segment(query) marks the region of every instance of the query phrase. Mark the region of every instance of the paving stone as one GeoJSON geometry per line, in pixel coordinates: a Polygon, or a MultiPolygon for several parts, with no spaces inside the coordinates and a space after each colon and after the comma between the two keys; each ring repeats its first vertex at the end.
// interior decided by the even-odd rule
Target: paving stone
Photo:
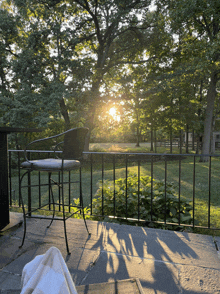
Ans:
{"type": "Polygon", "coordinates": [[[109,294],[115,294],[119,293],[124,294],[139,294],[143,293],[143,290],[140,284],[140,282],[135,279],[130,279],[128,280],[122,280],[113,282],[103,283],[92,284],[88,285],[84,285],[76,287],[77,291],[78,294],[86,294],[84,293],[93,294],[104,294],[102,293],[109,294]]]}
{"type": "Polygon", "coordinates": [[[21,287],[21,276],[19,275],[17,275],[3,271],[0,271],[0,288],[1,290],[16,289],[20,289],[21,287]]]}
{"type": "MultiPolygon", "coordinates": [[[[101,250],[106,246],[106,241],[110,236],[114,234],[115,230],[115,224],[111,225],[97,222],[87,221],[89,232],[91,233],[90,237],[85,227],[84,221],[77,219],[67,220],[67,230],[68,244],[77,247],[84,247],[90,249],[94,249],[101,250]]],[[[31,242],[40,241],[47,243],[52,243],[59,240],[65,243],[64,234],[63,222],[59,221],[54,221],[50,228],[47,228],[47,225],[51,222],[47,220],[35,219],[28,219],[27,227],[27,231],[25,241],[27,240],[31,242]]],[[[14,236],[22,240],[23,236],[23,226],[17,230],[14,236]]]]}
{"type": "Polygon", "coordinates": [[[22,274],[23,267],[29,262],[34,259],[35,256],[37,255],[44,254],[51,246],[47,244],[48,245],[35,244],[32,243],[26,250],[15,259],[11,261],[11,263],[4,267],[4,271],[6,271],[21,276],[22,274]]]}
{"type": "Polygon", "coordinates": [[[90,271],[94,266],[100,254],[100,252],[96,250],[91,250],[83,249],[75,248],[77,249],[72,249],[71,254],[70,256],[66,258],[66,263],[74,282],[76,286],[81,284],[82,282],[90,271]]]}
{"type": "Polygon", "coordinates": [[[9,217],[10,223],[5,227],[1,230],[1,233],[9,230],[13,228],[18,227],[22,224],[23,220],[23,214],[14,212],[9,212],[9,217]]]}
{"type": "Polygon", "coordinates": [[[35,245],[32,243],[27,241],[21,249],[19,247],[21,244],[21,240],[17,238],[13,237],[13,235],[9,235],[8,238],[4,238],[4,242],[0,244],[0,269],[4,268],[6,266],[16,259],[30,248],[31,248],[35,245]]]}
{"type": "Polygon", "coordinates": [[[202,293],[213,294],[220,293],[220,270],[200,267],[190,266],[185,267],[181,266],[180,269],[180,282],[183,294],[192,293],[202,293]]]}
{"type": "Polygon", "coordinates": [[[90,271],[85,279],[82,284],[86,285],[87,284],[109,282],[117,280],[122,280],[130,278],[138,278],[140,281],[144,291],[147,293],[152,294],[173,293],[178,294],[180,290],[180,284],[179,286],[178,276],[179,270],[177,266],[172,264],[160,262],[155,261],[147,259],[140,259],[142,258],[117,254],[102,252],[94,267],[90,271]]]}
{"type": "Polygon", "coordinates": [[[0,290],[0,294],[20,294],[21,293],[21,289],[17,290],[18,289],[9,289],[5,290],[0,290]]]}
{"type": "Polygon", "coordinates": [[[25,265],[32,260],[38,255],[46,254],[44,253],[52,246],[56,246],[61,252],[67,265],[69,270],[76,285],[80,284],[81,281],[85,276],[98,257],[100,253],[98,250],[89,250],[80,248],[76,248],[70,247],[71,254],[69,257],[67,254],[65,245],[63,243],[49,244],[35,244],[30,247],[8,265],[4,267],[4,271],[6,271],[18,275],[22,276],[22,271],[25,265]]]}
{"type": "Polygon", "coordinates": [[[220,270],[220,264],[212,236],[207,236],[189,233],[184,233],[161,230],[155,230],[137,227],[129,227],[129,231],[122,226],[118,230],[107,239],[107,243],[105,248],[108,252],[112,252],[134,256],[140,256],[151,259],[176,263],[203,266],[210,266],[220,270]]]}
{"type": "Polygon", "coordinates": [[[215,242],[217,247],[216,249],[219,251],[220,251],[220,237],[219,236],[215,236],[214,239],[215,242]]]}

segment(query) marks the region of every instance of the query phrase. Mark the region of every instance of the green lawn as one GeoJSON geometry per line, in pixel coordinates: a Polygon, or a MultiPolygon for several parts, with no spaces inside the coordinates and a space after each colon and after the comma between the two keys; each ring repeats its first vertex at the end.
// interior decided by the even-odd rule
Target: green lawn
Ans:
{"type": "MultiPolygon", "coordinates": [[[[195,173],[195,196],[194,200],[195,204],[195,217],[196,225],[204,226],[208,226],[209,182],[209,163],[203,163],[199,162],[199,157],[196,158],[195,173]]],[[[210,190],[211,213],[210,222],[211,228],[220,228],[220,199],[219,195],[220,187],[220,158],[212,158],[211,167],[211,192],[210,190]]],[[[90,167],[88,166],[83,167],[82,172],[82,178],[84,198],[84,204],[88,207],[97,190],[99,181],[102,179],[102,168],[100,163],[94,162],[93,166],[92,187],[92,193],[91,190],[91,176],[90,167]]],[[[189,157],[181,161],[181,179],[180,194],[183,199],[188,199],[191,203],[193,200],[193,157],[189,157]]],[[[174,183],[176,187],[176,196],[179,197],[179,160],[174,161],[169,161],[167,164],[167,181],[174,183]]],[[[101,146],[91,146],[95,149],[102,148],[102,149],[106,148],[107,151],[119,151],[117,148],[124,152],[129,151],[139,151],[144,152],[143,148],[148,148],[147,146],[136,148],[129,145],[118,145],[113,147],[99,144],[101,146]]],[[[163,180],[165,177],[165,166],[164,162],[155,162],[153,168],[153,179],[163,180]]],[[[125,177],[125,167],[121,161],[120,162],[116,160],[115,178],[125,177]]],[[[105,163],[104,179],[113,180],[113,167],[112,163],[105,163]]],[[[141,163],[140,171],[140,175],[151,175],[151,166],[150,162],[141,163]]],[[[39,201],[38,197],[39,189],[39,187],[32,188],[32,202],[33,206],[38,205],[39,201]]],[[[48,196],[48,187],[44,186],[40,188],[42,204],[46,201],[48,196]]],[[[12,177],[12,188],[15,192],[16,198],[18,197],[18,181],[17,177],[12,177]]],[[[128,169],[129,173],[137,173],[138,171],[137,163],[130,163],[128,169]]],[[[34,172],[31,177],[31,181],[32,185],[38,185],[39,181],[38,174],[34,172]]],[[[74,192],[75,197],[78,198],[79,192],[78,184],[71,184],[71,192],[74,192]]],[[[40,181],[42,185],[48,183],[48,178],[47,174],[41,173],[40,181]]],[[[78,180],[78,174],[73,172],[71,174],[71,181],[75,181],[78,180]]],[[[27,204],[27,189],[23,188],[23,194],[27,204]]],[[[58,188],[54,186],[54,192],[56,192],[56,200],[58,200],[58,188]]],[[[68,199],[69,196],[67,191],[64,198],[68,199]]],[[[68,183],[68,174],[66,174],[65,179],[68,183]]],[[[55,175],[55,180],[57,180],[59,176],[55,175]]],[[[177,147],[175,151],[177,154],[177,147]]]]}

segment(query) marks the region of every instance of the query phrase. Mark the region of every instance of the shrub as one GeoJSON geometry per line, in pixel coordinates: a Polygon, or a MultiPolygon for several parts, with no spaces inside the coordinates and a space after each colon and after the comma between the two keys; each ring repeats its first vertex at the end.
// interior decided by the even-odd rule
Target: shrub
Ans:
{"type": "MultiPolygon", "coordinates": [[[[152,226],[151,215],[152,213],[152,221],[164,222],[166,217],[166,223],[179,223],[179,216],[181,224],[190,224],[192,220],[190,212],[192,210],[192,206],[186,201],[181,199],[180,201],[175,195],[174,184],[166,182],[166,202],[165,199],[165,185],[164,181],[153,180],[153,192],[151,197],[151,177],[145,176],[140,177],[139,190],[139,219],[146,220],[145,224],[152,226]]],[[[93,215],[114,216],[138,219],[138,177],[135,175],[130,175],[127,179],[127,202],[126,199],[126,178],[121,178],[115,181],[115,196],[114,193],[114,186],[113,182],[106,180],[102,188],[102,183],[99,183],[99,189],[97,190],[96,197],[93,201],[93,215]],[[103,202],[103,215],[102,212],[102,200],[103,202]],[[126,212],[126,206],[127,208],[127,215],[126,212]],[[102,198],[102,193],[103,195],[103,201],[102,198]],[[115,199],[115,205],[114,202],[114,197],[115,199]]]]}

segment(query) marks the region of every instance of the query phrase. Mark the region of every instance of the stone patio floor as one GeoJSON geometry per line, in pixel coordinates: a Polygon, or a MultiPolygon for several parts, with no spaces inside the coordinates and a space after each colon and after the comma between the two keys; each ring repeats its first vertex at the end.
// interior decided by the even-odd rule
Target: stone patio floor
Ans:
{"type": "MultiPolygon", "coordinates": [[[[86,221],[92,236],[88,236],[83,220],[71,219],[67,220],[67,228],[69,244],[71,255],[67,255],[62,222],[56,220],[48,230],[49,220],[33,219],[28,219],[26,240],[22,249],[18,249],[23,235],[23,225],[16,225],[0,234],[0,290],[15,289],[20,289],[20,284],[23,267],[37,255],[43,254],[52,246],[57,247],[61,252],[76,285],[83,285],[135,278],[139,279],[145,294],[176,294],[180,293],[187,294],[195,294],[206,293],[211,294],[220,293],[220,260],[218,252],[218,243],[220,249],[220,239],[209,236],[190,233],[169,231],[94,221],[86,221]]],[[[13,213],[13,217],[19,222],[22,215],[13,213]]]]}

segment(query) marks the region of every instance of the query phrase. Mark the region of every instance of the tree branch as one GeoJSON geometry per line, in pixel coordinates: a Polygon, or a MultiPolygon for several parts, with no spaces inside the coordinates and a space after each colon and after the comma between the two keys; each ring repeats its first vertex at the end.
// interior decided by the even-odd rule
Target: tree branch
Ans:
{"type": "Polygon", "coordinates": [[[204,14],[203,13],[203,18],[205,23],[205,27],[203,27],[207,29],[206,30],[208,33],[210,40],[214,39],[213,38],[213,37],[208,24],[206,18],[204,14]]]}
{"type": "MultiPolygon", "coordinates": [[[[100,44],[102,44],[103,43],[102,36],[101,36],[99,24],[98,20],[97,15],[92,12],[90,8],[87,0],[84,0],[85,5],[82,4],[81,1],[77,0],[74,1],[77,3],[88,12],[91,16],[94,22],[96,30],[97,37],[100,44]]],[[[96,12],[96,9],[95,10],[96,12]]]]}
{"type": "Polygon", "coordinates": [[[104,69],[104,73],[106,73],[112,68],[118,65],[124,65],[129,64],[133,65],[144,64],[151,61],[155,59],[154,57],[150,58],[148,60],[134,61],[127,61],[129,60],[122,61],[118,61],[114,63],[110,64],[110,62],[104,69]]]}
{"type": "Polygon", "coordinates": [[[13,56],[18,57],[18,56],[16,53],[12,52],[11,48],[10,50],[10,46],[8,50],[8,48],[5,48],[6,51],[10,52],[13,56]]]}

